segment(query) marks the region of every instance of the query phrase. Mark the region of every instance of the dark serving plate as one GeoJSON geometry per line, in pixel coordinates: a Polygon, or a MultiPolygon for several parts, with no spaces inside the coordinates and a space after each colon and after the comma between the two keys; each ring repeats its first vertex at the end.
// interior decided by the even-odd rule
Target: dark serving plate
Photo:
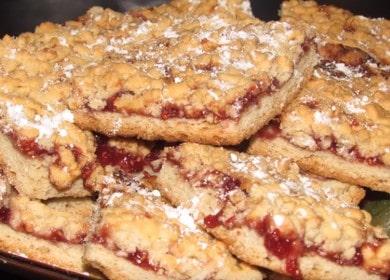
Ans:
{"type": "MultiPolygon", "coordinates": [[[[0,38],[6,34],[11,35],[17,35],[23,32],[33,31],[35,26],[44,21],[50,21],[58,23],[62,23],[67,20],[74,19],[83,14],[89,8],[96,5],[105,7],[120,11],[124,11],[139,6],[150,6],[165,2],[164,0],[67,0],[2,0],[0,3],[0,38]]],[[[102,279],[98,276],[91,276],[89,277],[60,269],[54,268],[49,265],[36,262],[17,256],[8,253],[0,252],[0,279],[14,280],[31,279],[54,279],[67,280],[102,279]]],[[[333,4],[351,11],[356,14],[361,14],[368,17],[381,17],[390,18],[390,1],[374,0],[369,1],[357,0],[327,0],[323,1],[319,0],[318,2],[324,4],[333,4]]],[[[282,1],[278,0],[251,0],[252,8],[256,16],[263,20],[277,20],[279,6],[282,1]]],[[[389,196],[384,194],[376,193],[368,193],[368,200],[364,201],[362,205],[367,205],[369,211],[372,207],[371,201],[378,201],[389,200],[389,196]]]]}

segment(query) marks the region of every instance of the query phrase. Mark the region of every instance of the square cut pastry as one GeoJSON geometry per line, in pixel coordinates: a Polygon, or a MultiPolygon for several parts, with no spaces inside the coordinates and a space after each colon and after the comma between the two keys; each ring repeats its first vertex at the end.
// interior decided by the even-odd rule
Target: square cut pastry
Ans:
{"type": "Polygon", "coordinates": [[[249,137],[275,115],[280,113],[285,104],[293,98],[302,82],[311,71],[314,59],[311,49],[310,38],[303,30],[282,22],[261,23],[252,18],[240,21],[226,13],[216,12],[209,16],[193,16],[177,21],[172,20],[168,27],[155,37],[134,43],[121,45],[124,54],[116,54],[115,63],[103,63],[98,66],[93,79],[94,83],[80,86],[76,100],[82,102],[73,102],[70,107],[75,113],[76,121],[81,127],[109,135],[136,136],[147,140],[186,141],[215,144],[237,144],[249,137]],[[107,83],[115,83],[115,87],[107,87],[107,83]]]}
{"type": "MultiPolygon", "coordinates": [[[[359,44],[355,44],[358,48],[346,46],[341,36],[339,43],[330,43],[336,39],[330,40],[325,36],[324,41],[318,41],[318,51],[321,60],[315,69],[312,79],[304,85],[296,99],[288,105],[279,118],[274,120],[254,137],[249,149],[249,153],[275,156],[282,155],[293,158],[301,168],[316,174],[337,179],[348,183],[366,186],[376,190],[390,192],[390,94],[389,65],[384,63],[385,59],[377,60],[372,56],[361,49],[359,44]]],[[[381,21],[371,20],[383,37],[388,36],[381,21]]],[[[355,31],[357,39],[362,27],[356,26],[355,31]]],[[[288,5],[284,5],[282,15],[287,14],[288,5]]],[[[390,43],[384,45],[390,54],[390,43]]],[[[364,42],[370,42],[367,38],[364,42]]]]}
{"type": "Polygon", "coordinates": [[[92,213],[93,204],[91,200],[84,198],[73,199],[69,198],[61,198],[44,202],[30,199],[25,196],[17,195],[12,194],[9,199],[8,203],[0,208],[0,251],[6,252],[47,265],[73,272],[82,273],[88,273],[82,261],[83,251],[83,244],[89,230],[89,224],[92,213]]]}
{"type": "Polygon", "coordinates": [[[252,156],[219,148],[194,144],[184,144],[174,148],[165,149],[162,168],[157,177],[157,187],[161,192],[174,206],[186,208],[198,224],[218,239],[226,243],[231,252],[245,262],[298,278],[309,279],[385,279],[390,273],[390,240],[381,228],[370,225],[370,215],[356,207],[365,192],[360,188],[335,181],[302,173],[296,164],[285,158],[276,158],[252,156]]]}
{"type": "Polygon", "coordinates": [[[214,239],[195,224],[187,209],[173,207],[160,197],[159,191],[155,190],[149,191],[140,187],[138,181],[130,179],[126,181],[112,177],[110,185],[102,190],[98,215],[91,238],[87,245],[84,258],[87,263],[100,270],[110,279],[206,279],[262,279],[262,273],[257,269],[241,262],[234,258],[223,243],[214,239]]]}
{"type": "Polygon", "coordinates": [[[64,26],[46,23],[38,27],[34,33],[24,34],[16,38],[6,37],[0,42],[1,92],[8,92],[18,96],[25,96],[45,104],[65,103],[75,115],[75,121],[80,127],[110,135],[134,136],[149,140],[161,139],[171,141],[193,141],[217,144],[236,144],[249,137],[270,119],[281,111],[282,107],[293,97],[304,79],[311,71],[314,59],[310,42],[311,36],[301,29],[282,22],[263,23],[235,8],[232,3],[243,3],[238,1],[200,1],[198,6],[187,1],[175,1],[172,3],[147,10],[141,10],[123,14],[97,8],[92,9],[78,21],[69,22],[64,26]]]}
{"type": "Polygon", "coordinates": [[[368,18],[361,15],[354,15],[349,11],[330,5],[320,5],[313,1],[304,1],[292,0],[283,2],[280,12],[281,20],[289,22],[293,24],[305,24],[316,32],[321,38],[330,43],[341,43],[346,46],[358,48],[366,52],[379,61],[384,64],[390,64],[389,38],[390,38],[390,20],[383,18],[368,18]]]}
{"type": "Polygon", "coordinates": [[[18,192],[31,198],[46,199],[54,197],[75,196],[79,197],[91,195],[83,186],[82,174],[87,165],[95,160],[95,144],[93,136],[90,132],[83,131],[73,124],[73,115],[68,109],[57,110],[49,106],[43,106],[29,98],[15,97],[4,93],[0,98],[0,165],[10,184],[14,186],[18,192]]]}

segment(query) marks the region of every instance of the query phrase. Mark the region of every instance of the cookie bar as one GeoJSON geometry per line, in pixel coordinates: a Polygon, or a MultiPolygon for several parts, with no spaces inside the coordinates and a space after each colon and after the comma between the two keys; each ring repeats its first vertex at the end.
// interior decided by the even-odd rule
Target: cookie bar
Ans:
{"type": "Polygon", "coordinates": [[[110,279],[250,279],[262,279],[261,271],[240,262],[232,256],[223,243],[214,239],[197,227],[192,218],[185,209],[173,207],[163,200],[157,190],[149,191],[140,187],[138,181],[129,179],[127,182],[111,177],[110,184],[103,189],[100,201],[99,213],[93,234],[86,248],[85,261],[100,270],[110,279]]]}
{"type": "Polygon", "coordinates": [[[85,269],[82,259],[83,253],[83,244],[89,229],[89,220],[92,214],[92,201],[85,198],[79,199],[59,199],[43,203],[37,200],[32,200],[24,196],[11,196],[8,206],[0,208],[0,250],[21,256],[26,258],[70,271],[84,273],[85,269]]]}
{"type": "Polygon", "coordinates": [[[228,1],[201,1],[198,8],[205,12],[182,13],[172,4],[125,14],[94,8],[78,21],[69,22],[64,26],[47,23],[40,25],[34,33],[26,33],[16,38],[6,37],[0,42],[1,66],[4,74],[0,76],[2,91],[28,97],[44,104],[64,102],[75,115],[75,122],[84,129],[94,130],[109,135],[135,136],[149,140],[162,139],[170,141],[187,140],[218,144],[236,144],[247,138],[278,113],[286,102],[291,99],[306,76],[310,73],[314,58],[310,42],[311,36],[299,28],[295,28],[286,23],[274,22],[265,24],[248,15],[240,17],[217,4],[228,1]]]}
{"type": "Polygon", "coordinates": [[[45,199],[53,197],[74,196],[80,197],[90,195],[88,191],[84,189],[81,175],[86,165],[94,160],[95,145],[93,135],[89,132],[83,131],[73,124],[73,114],[67,109],[57,112],[49,106],[45,107],[27,98],[19,98],[4,94],[0,96],[0,164],[8,180],[17,190],[21,194],[34,198],[45,199]]]}
{"type": "Polygon", "coordinates": [[[390,48],[389,44],[390,32],[390,21],[383,18],[369,18],[359,15],[355,15],[350,12],[334,6],[326,5],[320,5],[313,1],[302,1],[292,0],[283,2],[280,12],[281,20],[296,24],[306,23],[309,27],[315,30],[322,39],[328,42],[338,44],[342,43],[343,45],[363,50],[372,56],[381,63],[386,65],[390,64],[390,48]]]}
{"type": "Polygon", "coordinates": [[[271,122],[268,127],[264,128],[254,137],[249,149],[249,153],[276,156],[282,155],[293,158],[301,168],[316,174],[337,179],[348,183],[366,186],[379,191],[390,192],[390,82],[388,76],[388,68],[360,49],[325,42],[319,44],[318,50],[321,60],[315,68],[314,74],[311,80],[305,84],[295,100],[289,104],[279,118],[271,122]]]}
{"type": "Polygon", "coordinates": [[[292,99],[301,83],[310,72],[314,58],[312,54],[308,36],[301,30],[286,23],[274,22],[265,24],[258,22],[251,24],[223,14],[216,13],[211,16],[192,17],[177,23],[173,22],[159,37],[139,43],[123,45],[125,55],[116,55],[117,63],[100,67],[99,76],[95,76],[92,87],[106,88],[106,78],[114,76],[120,86],[110,92],[89,88],[82,91],[84,103],[72,108],[76,116],[76,121],[81,127],[109,135],[136,136],[147,140],[186,141],[216,144],[237,144],[250,136],[270,119],[281,111],[286,102],[292,99]],[[124,56],[128,56],[132,63],[123,65],[124,56]]]}
{"type": "Polygon", "coordinates": [[[164,151],[165,159],[157,179],[157,187],[174,205],[188,209],[198,224],[226,244],[234,255],[247,262],[298,278],[309,279],[386,279],[390,272],[390,241],[381,228],[370,226],[370,214],[357,208],[357,204],[363,196],[363,191],[357,187],[330,180],[301,173],[295,163],[285,158],[274,158],[254,156],[213,147],[194,144],[184,144],[174,148],[169,148],[164,151]]]}

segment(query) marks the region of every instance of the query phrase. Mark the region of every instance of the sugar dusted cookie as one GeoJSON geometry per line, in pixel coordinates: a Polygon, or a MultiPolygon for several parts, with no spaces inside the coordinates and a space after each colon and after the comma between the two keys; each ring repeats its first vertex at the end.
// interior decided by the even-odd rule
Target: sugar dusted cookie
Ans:
{"type": "Polygon", "coordinates": [[[357,205],[363,195],[362,190],[354,186],[302,173],[292,161],[285,158],[275,158],[251,156],[213,147],[194,144],[183,144],[177,147],[165,149],[165,159],[157,180],[158,188],[174,205],[191,209],[197,223],[218,239],[227,244],[232,253],[246,262],[299,278],[310,279],[385,279],[390,270],[390,240],[382,229],[370,225],[370,217],[368,213],[359,209],[357,205]]]}
{"type": "Polygon", "coordinates": [[[91,239],[86,248],[85,261],[100,270],[110,279],[234,279],[262,279],[262,274],[259,270],[242,263],[233,257],[222,242],[215,240],[196,225],[188,210],[180,207],[173,207],[161,198],[159,191],[143,189],[137,181],[118,181],[113,177],[109,185],[102,190],[99,212],[91,239]]]}

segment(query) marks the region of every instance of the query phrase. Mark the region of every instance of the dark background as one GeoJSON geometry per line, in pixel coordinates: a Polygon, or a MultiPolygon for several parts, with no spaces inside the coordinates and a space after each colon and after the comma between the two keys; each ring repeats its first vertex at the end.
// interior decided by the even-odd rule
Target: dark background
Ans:
{"type": "MultiPolygon", "coordinates": [[[[49,21],[61,23],[67,20],[76,18],[84,13],[89,7],[97,5],[111,8],[118,11],[125,11],[136,6],[149,5],[156,5],[165,1],[159,0],[151,0],[147,1],[135,0],[0,0],[0,37],[6,34],[15,35],[28,31],[33,31],[35,26],[44,21],[49,21]]],[[[326,1],[317,1],[320,3],[329,4],[333,4],[350,10],[356,14],[361,14],[370,17],[381,17],[390,18],[390,0],[373,0],[369,1],[365,0],[328,0],[326,1]]],[[[275,0],[251,0],[252,4],[252,8],[256,16],[264,20],[274,20],[278,19],[278,11],[281,1],[275,0]]],[[[41,276],[39,276],[32,271],[24,271],[16,266],[12,266],[5,264],[0,259],[0,280],[12,280],[45,279],[41,276]]],[[[54,275],[51,279],[56,279],[54,275]]]]}
{"type": "MultiPolygon", "coordinates": [[[[61,23],[67,20],[76,18],[81,15],[89,8],[94,5],[97,5],[111,8],[115,10],[122,11],[141,5],[154,5],[164,2],[163,0],[151,0],[147,1],[137,0],[0,0],[0,34],[1,38],[5,34],[16,35],[22,32],[32,31],[36,25],[44,21],[51,21],[61,23]]],[[[381,17],[390,18],[390,0],[373,0],[369,1],[365,0],[325,0],[318,3],[334,4],[348,9],[357,14],[373,17],[381,17]]],[[[255,15],[264,20],[278,19],[277,13],[281,1],[275,0],[252,0],[252,5],[255,15]]]]}

